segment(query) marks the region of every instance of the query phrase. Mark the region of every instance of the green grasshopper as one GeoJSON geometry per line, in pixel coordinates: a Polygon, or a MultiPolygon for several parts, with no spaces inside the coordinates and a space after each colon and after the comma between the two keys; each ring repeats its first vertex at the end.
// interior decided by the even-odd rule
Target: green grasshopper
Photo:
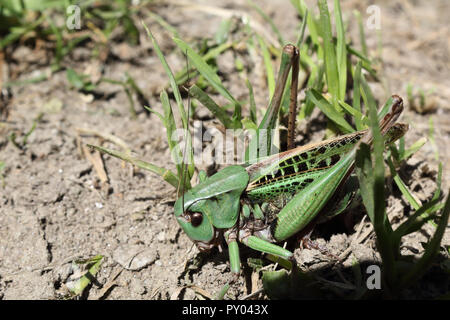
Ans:
{"type": "MultiPolygon", "coordinates": [[[[251,165],[231,165],[208,177],[202,177],[197,185],[180,196],[175,203],[174,212],[176,219],[181,227],[202,252],[217,247],[221,247],[223,241],[227,242],[231,270],[233,278],[225,289],[236,280],[240,272],[239,242],[255,250],[293,261],[293,253],[277,244],[297,234],[324,217],[330,217],[344,210],[340,207],[330,212],[323,212],[326,205],[339,191],[343,190],[354,167],[356,151],[360,143],[370,144],[372,140],[371,132],[364,130],[309,145],[293,148],[296,111],[299,52],[295,46],[287,44],[283,50],[282,60],[274,94],[265,116],[258,129],[273,129],[276,123],[286,82],[291,68],[292,73],[287,151],[267,157],[251,165]]],[[[407,125],[396,122],[403,109],[402,98],[393,95],[391,110],[383,116],[378,124],[387,144],[391,143],[404,135],[408,129],[407,125]]],[[[342,202],[345,208],[351,198],[346,194],[342,202]]],[[[117,156],[118,155],[103,148],[95,147],[101,151],[117,156]]],[[[271,142],[269,137],[266,145],[270,147],[271,142]]]]}
{"type": "MultiPolygon", "coordinates": [[[[235,280],[240,272],[239,242],[257,251],[292,260],[293,253],[276,244],[298,233],[316,220],[327,203],[344,184],[353,171],[357,147],[361,142],[369,144],[373,138],[367,129],[328,140],[292,149],[269,157],[250,166],[232,165],[205,179],[177,199],[174,208],[176,218],[181,227],[200,250],[208,250],[221,245],[224,238],[228,246],[231,271],[235,280]]],[[[289,55],[290,62],[285,68],[281,67],[274,96],[260,128],[271,128],[275,122],[289,70],[292,65],[291,100],[288,134],[288,146],[293,146],[293,115],[295,116],[298,68],[298,49],[291,45],[287,45],[282,53],[289,55]]],[[[380,122],[380,128],[387,144],[391,143],[401,137],[408,129],[407,125],[395,122],[403,110],[401,97],[393,96],[393,106],[380,122]]],[[[333,216],[336,212],[330,212],[326,216],[333,216]]]]}

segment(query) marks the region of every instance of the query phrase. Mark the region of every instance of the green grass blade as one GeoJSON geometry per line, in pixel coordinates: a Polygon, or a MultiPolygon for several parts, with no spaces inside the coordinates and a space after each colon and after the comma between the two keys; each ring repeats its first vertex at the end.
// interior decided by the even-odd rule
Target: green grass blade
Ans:
{"type": "Polygon", "coordinates": [[[68,68],[66,71],[66,73],[67,79],[72,86],[78,90],[81,90],[84,86],[84,82],[82,77],[75,72],[72,68],[68,68]]]}
{"type": "MultiPolygon", "coordinates": [[[[363,74],[361,74],[361,92],[365,106],[370,110],[370,108],[375,108],[376,110],[376,102],[372,92],[370,88],[365,79],[363,74]]],[[[384,116],[382,111],[379,116],[384,116]]]]}
{"type": "Polygon", "coordinates": [[[442,167],[442,162],[440,162],[439,165],[437,182],[437,188],[433,196],[432,200],[439,199],[439,198],[441,191],[442,175],[442,171],[443,165],[442,167]]]}
{"type": "MultiPolygon", "coordinates": [[[[374,227],[387,232],[383,228],[387,219],[385,212],[385,204],[384,197],[385,191],[384,187],[385,181],[384,182],[385,173],[383,153],[384,149],[384,140],[380,131],[378,117],[374,100],[372,103],[368,103],[368,110],[370,127],[373,138],[373,153],[375,158],[374,167],[374,195],[375,205],[374,216],[375,220],[374,227]]],[[[368,91],[365,95],[369,96],[368,91]]]]}
{"type": "MultiPolygon", "coordinates": [[[[339,100],[338,102],[340,105],[344,110],[345,111],[355,119],[355,123],[356,123],[356,119],[363,119],[364,117],[364,115],[359,111],[355,108],[351,106],[343,101],[339,100]]],[[[357,126],[357,130],[362,130],[362,128],[358,128],[357,126]]]]}
{"type": "Polygon", "coordinates": [[[428,244],[422,257],[418,261],[414,263],[413,268],[401,279],[400,286],[405,287],[410,285],[419,279],[426,271],[430,266],[439,251],[440,244],[443,237],[448,224],[450,213],[450,193],[449,191],[441,217],[438,226],[432,239],[428,244]]]}
{"type": "Polygon", "coordinates": [[[363,143],[357,153],[356,162],[356,170],[360,183],[360,188],[362,197],[377,236],[377,240],[379,251],[383,261],[384,271],[386,280],[389,285],[393,284],[396,279],[395,259],[394,258],[395,252],[392,246],[392,228],[387,217],[385,208],[384,165],[383,151],[384,149],[384,142],[379,129],[377,112],[374,104],[369,104],[368,108],[370,128],[373,138],[373,152],[371,152],[369,147],[363,143]],[[371,154],[374,154],[374,162],[372,168],[371,154]]]}
{"type": "Polygon", "coordinates": [[[438,203],[438,199],[430,201],[422,206],[416,210],[414,214],[412,215],[405,221],[394,231],[393,236],[399,243],[401,237],[419,230],[427,221],[435,217],[434,213],[443,208],[443,203],[438,203]]]}
{"type": "Polygon", "coordinates": [[[235,99],[223,85],[220,79],[214,70],[203,60],[201,56],[194,51],[189,45],[182,40],[177,38],[173,38],[173,40],[182,51],[187,53],[187,55],[192,63],[203,76],[213,87],[216,90],[223,96],[233,103],[235,110],[233,117],[233,122],[234,120],[236,126],[240,126],[241,114],[241,106],[239,102],[235,99]]]}
{"type": "MultiPolygon", "coordinates": [[[[183,161],[183,157],[179,148],[178,142],[173,140],[175,131],[177,129],[175,121],[173,115],[172,110],[167,92],[163,90],[160,95],[161,102],[163,107],[164,114],[163,121],[163,125],[165,126],[168,145],[172,156],[177,168],[177,175],[181,178],[183,173],[184,167],[182,163],[183,161]]],[[[189,189],[190,185],[189,181],[186,181],[185,188],[189,189]]]]}
{"type": "Polygon", "coordinates": [[[268,86],[269,90],[269,97],[272,97],[275,89],[275,78],[272,64],[271,57],[264,40],[262,37],[258,36],[257,37],[263,56],[263,59],[266,71],[267,81],[268,86]]]}
{"type": "MultiPolygon", "coordinates": [[[[325,72],[325,68],[324,64],[320,64],[319,66],[316,65],[312,68],[311,73],[310,79],[308,81],[307,87],[311,87],[318,91],[318,92],[322,92],[323,86],[324,86],[324,82],[323,80],[325,72]]],[[[313,110],[314,106],[314,104],[311,100],[307,99],[305,103],[304,112],[306,116],[309,116],[313,110]]]]}
{"type": "Polygon", "coordinates": [[[253,88],[249,80],[247,78],[246,80],[246,84],[248,88],[249,92],[250,106],[250,117],[251,121],[255,124],[257,124],[257,112],[255,100],[253,90],[253,88]]]}
{"type": "Polygon", "coordinates": [[[375,219],[374,216],[374,191],[373,193],[374,179],[372,165],[371,154],[369,146],[365,144],[361,144],[360,148],[357,153],[355,161],[356,173],[360,182],[360,186],[361,194],[367,213],[370,219],[373,223],[375,219]]]}
{"type": "Polygon", "coordinates": [[[339,97],[339,91],[340,93],[339,84],[338,69],[336,57],[336,53],[332,33],[331,22],[328,7],[326,0],[319,0],[320,18],[320,28],[323,41],[324,55],[325,61],[326,75],[328,90],[332,96],[333,100],[333,106],[337,109],[337,103],[335,102],[339,97]]]}
{"type": "Polygon", "coordinates": [[[201,56],[197,53],[186,43],[182,40],[178,38],[173,38],[173,40],[182,51],[183,52],[187,52],[189,59],[192,63],[197,69],[208,81],[213,87],[217,91],[231,102],[238,103],[234,98],[223,85],[221,80],[214,70],[205,62],[201,56]]]}
{"type": "MultiPolygon", "coordinates": [[[[182,123],[184,129],[186,134],[187,143],[190,147],[192,145],[190,133],[188,129],[189,123],[188,124],[189,119],[187,117],[184,107],[180,92],[174,76],[158,44],[150,31],[147,27],[143,21],[142,23],[148,35],[151,39],[157,55],[165,70],[167,75],[168,75],[170,84],[179,110],[182,123]]],[[[193,152],[192,147],[190,150],[186,150],[188,153],[188,164],[189,162],[188,171],[188,177],[186,180],[186,185],[190,184],[190,179],[193,174],[195,169],[194,165],[193,152]]],[[[181,178],[183,175],[179,171],[179,177],[181,178]]],[[[188,51],[183,51],[186,53],[188,51]]],[[[181,166],[184,168],[184,165],[181,166]]]]}
{"type": "MultiPolygon", "coordinates": [[[[202,57],[202,59],[206,62],[207,62],[212,59],[214,59],[222,53],[234,46],[234,42],[226,42],[216,47],[212,48],[205,53],[202,57]]],[[[178,85],[180,85],[184,83],[188,80],[188,75],[187,68],[185,67],[175,75],[175,78],[178,85]]],[[[197,72],[194,68],[190,68],[189,73],[190,77],[193,78],[196,76],[197,72]]]]}
{"type": "Polygon", "coordinates": [[[427,138],[423,137],[422,138],[418,140],[414,143],[409,148],[404,151],[400,160],[406,160],[415,153],[427,142],[427,138]]]}
{"type": "Polygon", "coordinates": [[[251,7],[252,6],[270,26],[273,32],[274,32],[278,39],[280,46],[282,46],[286,43],[285,42],[281,33],[276,26],[272,19],[257,5],[251,0],[247,0],[247,1],[251,7]]]}
{"type": "Polygon", "coordinates": [[[189,89],[189,94],[196,99],[206,107],[214,116],[216,118],[227,128],[235,128],[232,120],[225,111],[225,110],[216,104],[213,99],[208,96],[203,90],[196,85],[194,85],[189,89]]]}
{"type": "Polygon", "coordinates": [[[361,112],[361,61],[358,61],[356,67],[354,71],[353,80],[353,107],[361,114],[360,118],[359,116],[354,118],[355,124],[357,130],[362,130],[363,128],[362,120],[363,118],[361,112]]]}
{"type": "Polygon", "coordinates": [[[308,14],[308,10],[306,9],[303,17],[302,24],[301,24],[299,36],[296,43],[297,48],[299,48],[301,47],[304,40],[304,36],[307,23],[308,14]]]}
{"type": "MultiPolygon", "coordinates": [[[[214,36],[214,37],[216,44],[221,44],[225,43],[228,39],[232,26],[233,26],[232,19],[224,19],[226,20],[222,20],[217,31],[214,36]]],[[[181,37],[177,36],[175,37],[179,38],[181,37]]]]}
{"type": "Polygon", "coordinates": [[[173,74],[156,40],[144,22],[141,22],[151,40],[155,49],[157,55],[164,68],[169,79],[170,84],[177,103],[184,129],[186,130],[188,127],[188,121],[187,117],[179,90],[173,74]]]}
{"type": "Polygon", "coordinates": [[[365,35],[364,30],[362,18],[360,13],[357,9],[356,11],[355,9],[354,14],[356,17],[358,24],[360,40],[361,48],[362,48],[362,52],[366,57],[367,55],[367,47],[365,39],[365,35]]]}
{"type": "Polygon", "coordinates": [[[347,82],[347,54],[345,34],[344,26],[340,4],[340,0],[334,0],[335,15],[337,38],[336,51],[338,72],[339,78],[339,94],[338,98],[344,101],[346,92],[347,82]]]}
{"type": "Polygon", "coordinates": [[[167,182],[178,189],[179,181],[178,177],[169,170],[144,161],[131,156],[127,153],[120,152],[102,147],[91,145],[88,144],[88,147],[93,148],[103,153],[106,153],[112,156],[120,159],[130,163],[140,168],[145,170],[150,171],[160,176],[167,182]]]}
{"type": "Polygon", "coordinates": [[[405,184],[397,173],[394,167],[394,165],[391,159],[392,158],[388,158],[388,163],[390,168],[391,174],[396,184],[403,195],[414,209],[417,210],[421,207],[421,204],[419,200],[413,195],[405,184]]]}
{"type": "Polygon", "coordinates": [[[307,99],[311,101],[315,105],[332,121],[338,125],[343,132],[348,133],[355,131],[353,127],[344,119],[343,115],[336,110],[331,103],[327,101],[320,92],[314,89],[308,90],[306,95],[307,99]]]}
{"type": "Polygon", "coordinates": [[[154,13],[155,12],[148,11],[148,13],[154,20],[175,37],[179,37],[179,34],[177,30],[166,21],[159,15],[154,13]]]}
{"type": "Polygon", "coordinates": [[[323,57],[323,49],[320,43],[319,39],[319,35],[317,23],[313,13],[314,12],[309,10],[304,0],[291,0],[291,2],[297,10],[299,15],[306,20],[306,22],[311,40],[317,50],[319,57],[323,57]]]}
{"type": "MultiPolygon", "coordinates": [[[[393,97],[391,95],[381,109],[378,114],[379,119],[383,118],[390,110],[392,108],[394,101],[393,97]]],[[[375,99],[374,99],[370,89],[370,87],[368,87],[367,83],[364,78],[363,80],[364,82],[363,86],[364,88],[362,89],[363,91],[368,93],[368,97],[367,95],[366,98],[365,103],[369,103],[369,102],[374,104],[375,103],[375,99]]]]}

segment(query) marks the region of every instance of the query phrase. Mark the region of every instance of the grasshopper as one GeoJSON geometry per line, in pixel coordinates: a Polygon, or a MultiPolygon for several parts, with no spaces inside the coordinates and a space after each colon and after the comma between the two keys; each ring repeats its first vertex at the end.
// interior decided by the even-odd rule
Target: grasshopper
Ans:
{"type": "MultiPolygon", "coordinates": [[[[239,242],[255,250],[293,261],[292,252],[276,244],[297,234],[319,218],[326,204],[346,182],[354,167],[356,151],[359,143],[371,144],[372,136],[368,130],[360,131],[309,145],[293,148],[298,70],[298,49],[292,45],[287,45],[282,52],[291,58],[287,67],[280,69],[274,96],[260,128],[273,128],[278,112],[290,66],[293,70],[292,74],[288,137],[288,150],[248,166],[232,165],[207,178],[178,198],[174,206],[174,213],[180,226],[201,251],[209,250],[226,242],[228,247],[231,272],[234,276],[232,282],[236,279],[240,272],[239,242]]],[[[393,95],[393,104],[389,113],[384,116],[379,123],[381,132],[384,136],[387,145],[404,135],[408,128],[407,124],[395,123],[403,109],[402,98],[393,95]]],[[[333,216],[336,212],[327,212],[325,216],[333,216]]]]}
{"type": "MultiPolygon", "coordinates": [[[[174,206],[175,218],[188,237],[196,244],[200,251],[207,251],[226,243],[228,247],[230,266],[233,278],[221,291],[219,296],[223,296],[230,285],[238,278],[240,267],[239,243],[258,251],[289,260],[295,265],[292,252],[277,244],[303,231],[326,217],[331,217],[343,211],[350,202],[349,192],[339,202],[339,206],[329,212],[324,212],[329,201],[342,190],[344,190],[354,167],[356,151],[360,143],[371,144],[372,136],[369,130],[360,131],[304,146],[294,148],[296,108],[299,65],[299,50],[294,46],[289,44],[284,47],[274,94],[266,113],[258,129],[273,129],[276,123],[285,86],[291,69],[292,73],[288,127],[288,150],[265,158],[251,165],[231,165],[208,177],[199,174],[200,182],[190,190],[181,193],[174,206]]],[[[379,125],[386,144],[393,142],[404,135],[408,129],[408,125],[396,122],[403,109],[402,98],[393,95],[391,110],[381,118],[379,125]]],[[[100,147],[94,148],[125,160],[126,158],[100,147]]],[[[270,135],[265,143],[270,148],[270,135]]]]}

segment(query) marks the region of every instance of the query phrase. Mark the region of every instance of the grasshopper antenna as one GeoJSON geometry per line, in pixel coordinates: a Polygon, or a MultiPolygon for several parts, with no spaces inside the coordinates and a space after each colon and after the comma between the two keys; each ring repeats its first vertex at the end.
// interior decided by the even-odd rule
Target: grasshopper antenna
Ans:
{"type": "Polygon", "coordinates": [[[181,186],[182,190],[182,206],[183,212],[185,212],[184,203],[184,196],[186,184],[186,178],[188,169],[188,165],[186,163],[186,156],[188,144],[188,139],[190,135],[189,127],[190,111],[190,91],[189,93],[190,85],[190,78],[189,67],[188,54],[186,49],[185,55],[187,74],[187,88],[185,87],[188,96],[187,101],[187,118],[185,130],[184,145],[182,165],[182,170],[180,179],[177,190],[177,194],[179,194],[181,186]]]}

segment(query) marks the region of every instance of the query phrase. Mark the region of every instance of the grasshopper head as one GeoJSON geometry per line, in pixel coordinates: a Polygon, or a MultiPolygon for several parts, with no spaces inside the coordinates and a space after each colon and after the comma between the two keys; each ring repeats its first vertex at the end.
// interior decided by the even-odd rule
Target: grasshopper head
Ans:
{"type": "Polygon", "coordinates": [[[183,229],[190,239],[194,241],[200,250],[208,250],[215,246],[215,244],[218,234],[215,227],[214,227],[211,215],[211,209],[214,205],[214,201],[211,199],[203,199],[193,202],[187,200],[192,198],[192,193],[189,191],[179,198],[175,204],[175,215],[178,222],[182,229],[183,229]]]}
{"type": "Polygon", "coordinates": [[[245,169],[240,166],[229,166],[208,178],[188,191],[182,196],[177,199],[174,207],[174,211],[177,221],[186,233],[197,245],[200,250],[209,250],[217,244],[220,229],[226,229],[230,228],[236,224],[240,207],[240,196],[247,186],[249,177],[245,169]]]}

